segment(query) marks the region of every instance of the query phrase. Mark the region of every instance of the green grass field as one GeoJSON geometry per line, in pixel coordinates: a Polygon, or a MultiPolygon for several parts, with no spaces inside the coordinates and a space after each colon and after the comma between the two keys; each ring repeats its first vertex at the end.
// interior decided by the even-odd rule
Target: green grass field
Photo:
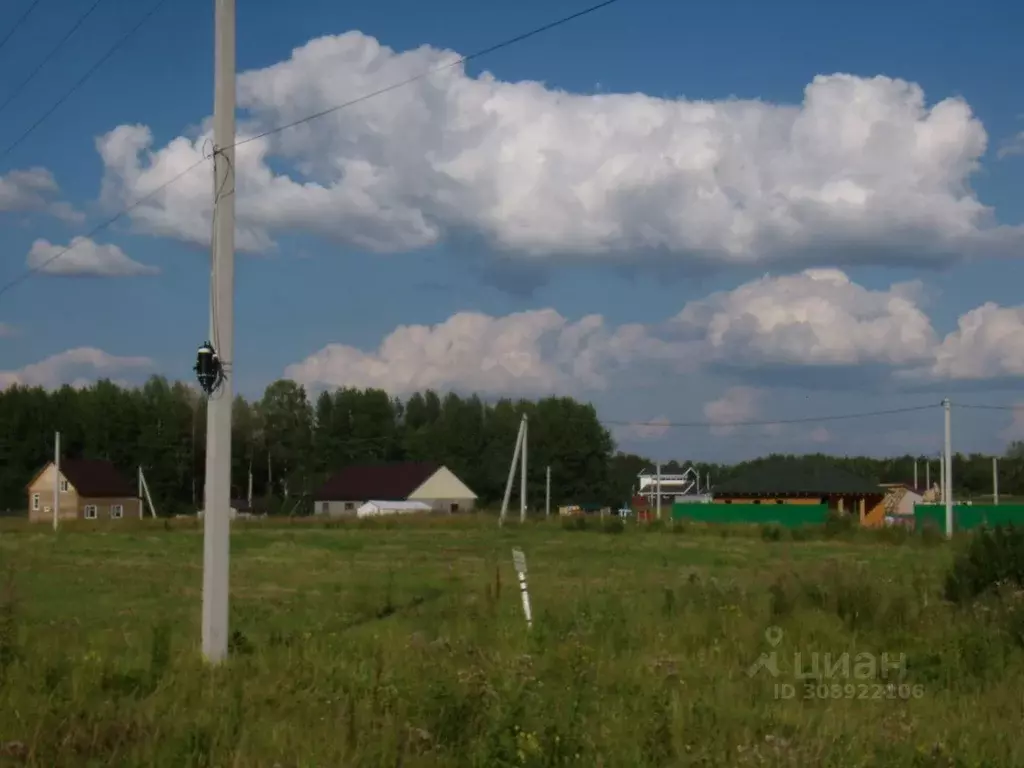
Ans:
{"type": "Polygon", "coordinates": [[[1024,709],[1024,626],[1004,603],[957,610],[942,600],[942,578],[952,559],[951,547],[912,540],[898,544],[857,534],[841,541],[773,541],[734,529],[568,531],[556,524],[511,525],[503,531],[484,519],[401,521],[401,525],[246,524],[236,527],[232,542],[232,658],[219,669],[206,669],[198,658],[202,540],[196,524],[130,523],[128,527],[52,531],[7,523],[0,537],[0,765],[67,766],[556,766],[1024,766],[1024,740],[1018,736],[1024,709]],[[813,652],[837,658],[846,651],[863,659],[905,656],[905,674],[870,669],[865,663],[832,674],[819,655],[818,678],[798,679],[795,653],[809,674],[813,652]],[[511,556],[512,546],[522,546],[528,558],[535,625],[526,631],[511,556]],[[778,676],[747,671],[769,647],[767,628],[779,627],[778,676]]]}

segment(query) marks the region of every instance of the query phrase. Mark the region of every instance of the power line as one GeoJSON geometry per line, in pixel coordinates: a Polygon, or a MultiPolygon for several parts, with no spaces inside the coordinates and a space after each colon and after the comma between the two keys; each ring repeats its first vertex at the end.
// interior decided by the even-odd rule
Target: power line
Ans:
{"type": "Polygon", "coordinates": [[[956,402],[950,404],[954,408],[1001,411],[1020,412],[1024,412],[1024,404],[1013,406],[984,405],[978,404],[972,404],[954,403],[956,402]]]}
{"type": "MultiPolygon", "coordinates": [[[[154,189],[136,200],[113,216],[96,226],[82,237],[90,239],[102,230],[110,226],[173,184],[206,161],[204,157],[154,189]]],[[[35,273],[45,271],[48,266],[71,251],[75,247],[73,243],[41,263],[30,268],[0,287],[0,296],[30,277],[35,273]]]]}
{"type": "Polygon", "coordinates": [[[60,41],[50,51],[30,74],[8,96],[0,107],[0,113],[13,101],[59,51],[92,14],[104,0],[96,0],[93,4],[75,23],[60,41]]]}
{"type": "Polygon", "coordinates": [[[233,145],[235,148],[307,123],[424,79],[430,76],[453,68],[503,49],[598,11],[615,3],[620,0],[606,0],[582,10],[526,32],[461,57],[449,63],[429,69],[419,74],[321,111],[311,114],[292,122],[281,125],[237,142],[233,145]]]}
{"type": "Polygon", "coordinates": [[[28,8],[16,22],[0,42],[0,50],[2,50],[16,32],[27,19],[32,12],[39,4],[42,0],[34,0],[28,8]]]}
{"type": "Polygon", "coordinates": [[[836,415],[828,415],[813,417],[804,417],[787,419],[720,422],[703,421],[683,422],[647,421],[643,422],[629,421],[599,420],[606,426],[648,427],[667,428],[721,428],[767,426],[829,422],[894,415],[936,409],[942,404],[925,405],[893,409],[836,415]]]}
{"type": "MultiPolygon", "coordinates": [[[[234,148],[311,121],[405,86],[435,74],[510,46],[612,5],[621,0],[605,0],[605,1],[462,57],[448,64],[426,70],[418,75],[390,85],[328,109],[235,143],[234,148]]],[[[116,215],[94,228],[86,237],[90,237],[119,220],[159,192],[172,184],[210,158],[204,157],[167,182],[123,209],[116,215]]],[[[40,265],[27,271],[0,288],[0,296],[35,273],[41,271],[48,265],[67,254],[75,246],[69,246],[40,265]]],[[[28,131],[0,155],[1,160],[44,120],[112,53],[113,48],[79,83],[28,131]]],[[[150,17],[167,0],[160,0],[144,19],[116,45],[115,49],[150,17]]]]}
{"type": "Polygon", "coordinates": [[[88,81],[91,76],[110,58],[165,4],[168,0],[158,0],[154,6],[148,11],[138,23],[116,41],[97,62],[85,72],[82,77],[17,139],[0,153],[0,160],[4,159],[30,135],[73,94],[88,81]]]}

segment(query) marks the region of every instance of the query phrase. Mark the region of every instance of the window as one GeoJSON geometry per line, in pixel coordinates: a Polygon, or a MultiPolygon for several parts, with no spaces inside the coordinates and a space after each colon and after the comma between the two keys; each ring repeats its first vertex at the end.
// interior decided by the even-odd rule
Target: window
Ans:
{"type": "Polygon", "coordinates": [[[345,503],[344,507],[345,511],[350,511],[355,509],[355,503],[353,502],[345,502],[345,503]]]}
{"type": "Polygon", "coordinates": [[[327,514],[329,513],[329,509],[330,503],[325,501],[321,503],[321,513],[323,514],[327,514]]]}
{"type": "Polygon", "coordinates": [[[98,515],[98,509],[96,505],[85,505],[83,510],[84,518],[88,520],[92,520],[97,519],[98,515]]]}
{"type": "Polygon", "coordinates": [[[60,493],[67,493],[69,490],[69,483],[66,479],[62,479],[60,483],[60,493]]]}
{"type": "Polygon", "coordinates": [[[450,510],[449,508],[450,513],[455,513],[459,511],[459,504],[457,503],[451,503],[450,506],[450,510]]]}
{"type": "Polygon", "coordinates": [[[111,505],[110,511],[112,519],[121,519],[123,516],[123,505],[119,504],[114,504],[116,505],[111,505]]]}
{"type": "Polygon", "coordinates": [[[32,511],[39,511],[40,507],[40,494],[36,493],[32,495],[32,511]]]}

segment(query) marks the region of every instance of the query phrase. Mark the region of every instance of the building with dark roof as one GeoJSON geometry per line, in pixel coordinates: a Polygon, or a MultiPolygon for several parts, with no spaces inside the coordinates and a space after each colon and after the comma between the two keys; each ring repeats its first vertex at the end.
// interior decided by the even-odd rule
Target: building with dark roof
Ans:
{"type": "MultiPolygon", "coordinates": [[[[93,459],[67,459],[60,462],[58,517],[62,520],[85,519],[119,519],[141,516],[141,502],[138,496],[138,489],[109,461],[93,459]]],[[[53,520],[53,493],[57,479],[55,465],[51,462],[40,470],[27,487],[29,520],[35,522],[48,522],[53,520]]]]}
{"type": "Polygon", "coordinates": [[[441,464],[426,462],[404,462],[402,463],[351,465],[340,470],[314,491],[314,513],[335,516],[355,516],[360,506],[370,501],[401,502],[423,502],[436,512],[460,512],[473,510],[477,495],[448,469],[441,464]]]}
{"type": "Polygon", "coordinates": [[[713,502],[720,504],[824,504],[832,511],[856,514],[864,525],[880,525],[884,523],[886,489],[874,481],[864,478],[835,465],[816,460],[794,459],[780,459],[761,463],[734,478],[719,484],[713,489],[713,502]]]}

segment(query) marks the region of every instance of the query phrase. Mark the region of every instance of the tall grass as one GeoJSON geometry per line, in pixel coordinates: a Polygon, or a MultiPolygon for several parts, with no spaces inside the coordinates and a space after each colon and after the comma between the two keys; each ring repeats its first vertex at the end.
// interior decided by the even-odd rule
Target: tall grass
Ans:
{"type": "Polygon", "coordinates": [[[945,574],[956,567],[953,549],[918,540],[876,540],[866,531],[767,535],[759,528],[592,526],[566,532],[559,523],[498,527],[490,520],[376,521],[372,524],[241,524],[233,534],[231,658],[219,668],[207,668],[197,655],[202,538],[189,526],[136,523],[133,530],[64,530],[59,536],[23,528],[0,537],[4,579],[0,604],[0,764],[63,766],[694,766],[1024,765],[1024,746],[1015,735],[1023,709],[1024,651],[1014,619],[983,591],[959,606],[945,600],[945,574]],[[808,679],[799,678],[794,660],[814,653],[904,656],[895,694],[879,681],[838,677],[821,664],[808,679]],[[513,545],[526,551],[535,619],[532,632],[524,624],[509,555],[513,545]],[[779,677],[747,671],[767,652],[777,653],[779,677]],[[858,696],[857,685],[877,685],[880,696],[858,696]],[[794,698],[778,698],[782,683],[793,685],[794,698]]]}

